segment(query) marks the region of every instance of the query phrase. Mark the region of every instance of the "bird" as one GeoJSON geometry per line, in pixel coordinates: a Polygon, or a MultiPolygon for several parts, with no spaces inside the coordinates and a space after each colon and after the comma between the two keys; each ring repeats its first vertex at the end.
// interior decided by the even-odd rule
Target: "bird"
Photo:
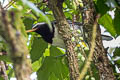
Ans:
{"type": "MultiPolygon", "coordinates": [[[[51,22],[52,28],[51,30],[49,26],[46,22],[41,22],[34,25],[33,25],[32,29],[26,31],[27,33],[31,32],[35,32],[41,35],[43,39],[44,40],[48,43],[49,43],[55,46],[62,48],[66,48],[63,40],[62,37],[58,32],[58,27],[56,26],[57,22],[55,21],[53,21],[51,22]]],[[[84,38],[84,33],[82,23],[78,22],[73,22],[69,20],[67,20],[71,28],[69,28],[73,30],[74,27],[74,30],[80,30],[80,32],[78,36],[80,36],[84,38]]],[[[107,40],[108,41],[114,39],[110,36],[104,35],[102,35],[102,40],[107,40]]]]}

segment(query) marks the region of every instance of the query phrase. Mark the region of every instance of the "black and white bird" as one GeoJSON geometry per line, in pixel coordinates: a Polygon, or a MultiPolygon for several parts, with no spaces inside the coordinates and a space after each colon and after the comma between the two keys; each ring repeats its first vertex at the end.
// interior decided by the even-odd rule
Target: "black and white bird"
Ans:
{"type": "MultiPolygon", "coordinates": [[[[61,35],[58,33],[58,28],[56,26],[57,22],[56,24],[56,21],[53,21],[52,23],[51,21],[52,27],[51,31],[50,28],[48,24],[44,22],[38,23],[33,26],[31,30],[27,30],[26,32],[35,32],[41,35],[44,40],[49,43],[53,45],[58,47],[65,48],[65,45],[61,35]]],[[[71,29],[73,29],[73,27],[76,31],[78,29],[82,32],[78,35],[81,36],[83,37],[84,36],[82,24],[80,22],[76,22],[72,23],[74,22],[68,20],[68,22],[70,25],[71,29]]],[[[110,37],[112,36],[102,35],[102,39],[104,40],[108,40],[106,41],[111,40],[114,38],[110,37]]]]}

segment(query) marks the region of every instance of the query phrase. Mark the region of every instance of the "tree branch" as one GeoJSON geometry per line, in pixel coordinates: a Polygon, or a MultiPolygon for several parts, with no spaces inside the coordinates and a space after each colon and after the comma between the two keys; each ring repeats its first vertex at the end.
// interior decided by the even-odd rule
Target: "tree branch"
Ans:
{"type": "MultiPolygon", "coordinates": [[[[97,28],[98,26],[96,34],[95,47],[94,53],[93,56],[94,54],[93,60],[95,63],[95,64],[99,71],[100,79],[101,80],[115,80],[115,77],[114,77],[112,68],[109,63],[108,57],[107,56],[107,52],[106,54],[102,43],[102,41],[101,34],[99,25],[97,23],[97,28]]],[[[83,0],[84,7],[86,8],[82,14],[84,26],[84,29],[88,32],[84,34],[86,34],[89,35],[85,37],[87,37],[87,41],[90,47],[92,46],[90,43],[90,42],[92,39],[91,40],[93,25],[95,20],[96,14],[95,8],[94,5],[93,0],[83,0]]]]}
{"type": "Polygon", "coordinates": [[[6,10],[12,5],[16,2],[12,0],[4,7],[4,10],[6,10]]]}
{"type": "MultiPolygon", "coordinates": [[[[0,73],[1,75],[0,76],[3,77],[4,80],[8,80],[8,77],[6,71],[6,66],[4,62],[5,61],[0,61],[0,73]]],[[[4,55],[2,54],[4,53],[0,52],[0,56],[4,55]]]]}
{"type": "Polygon", "coordinates": [[[24,28],[20,19],[20,12],[17,10],[13,10],[12,12],[12,9],[9,13],[5,12],[6,11],[2,9],[0,5],[0,34],[6,42],[8,45],[9,50],[10,54],[10,56],[13,62],[13,66],[15,71],[15,73],[17,80],[30,80],[31,68],[30,64],[27,58],[28,52],[28,50],[26,44],[27,43],[25,38],[23,34],[21,32],[23,28],[24,28]],[[9,18],[8,16],[9,14],[9,18]]]}
{"type": "Polygon", "coordinates": [[[63,12],[62,7],[63,0],[49,0],[48,5],[49,3],[49,6],[53,12],[55,18],[58,24],[58,30],[61,35],[63,38],[64,42],[66,46],[67,51],[67,55],[69,67],[70,75],[70,80],[78,80],[79,76],[79,72],[78,59],[77,54],[74,50],[74,49],[76,45],[74,41],[73,43],[71,40],[73,33],[71,33],[70,28],[70,26],[67,21],[63,12]]]}
{"type": "Polygon", "coordinates": [[[86,62],[82,70],[80,75],[79,80],[83,80],[84,77],[87,71],[90,66],[92,59],[94,51],[95,45],[96,34],[97,26],[97,22],[100,16],[99,13],[96,17],[96,19],[93,26],[92,38],[91,42],[91,46],[89,54],[86,62]]]}

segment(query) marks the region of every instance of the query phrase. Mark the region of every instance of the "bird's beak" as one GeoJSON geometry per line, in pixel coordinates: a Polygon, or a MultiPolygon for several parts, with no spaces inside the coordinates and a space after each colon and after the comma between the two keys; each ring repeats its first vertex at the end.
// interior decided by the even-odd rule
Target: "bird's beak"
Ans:
{"type": "Polygon", "coordinates": [[[38,28],[34,28],[26,31],[27,33],[31,32],[35,32],[38,28]]]}

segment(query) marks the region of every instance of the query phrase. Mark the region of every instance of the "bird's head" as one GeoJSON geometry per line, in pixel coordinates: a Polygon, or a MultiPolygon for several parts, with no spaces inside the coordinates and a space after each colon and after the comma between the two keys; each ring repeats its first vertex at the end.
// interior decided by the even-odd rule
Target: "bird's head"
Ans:
{"type": "Polygon", "coordinates": [[[54,27],[51,28],[53,28],[51,32],[50,28],[47,23],[43,22],[42,23],[38,23],[33,26],[31,30],[27,30],[26,32],[28,33],[29,32],[35,32],[41,35],[44,40],[49,43],[52,43],[52,39],[54,36],[54,27]]]}

